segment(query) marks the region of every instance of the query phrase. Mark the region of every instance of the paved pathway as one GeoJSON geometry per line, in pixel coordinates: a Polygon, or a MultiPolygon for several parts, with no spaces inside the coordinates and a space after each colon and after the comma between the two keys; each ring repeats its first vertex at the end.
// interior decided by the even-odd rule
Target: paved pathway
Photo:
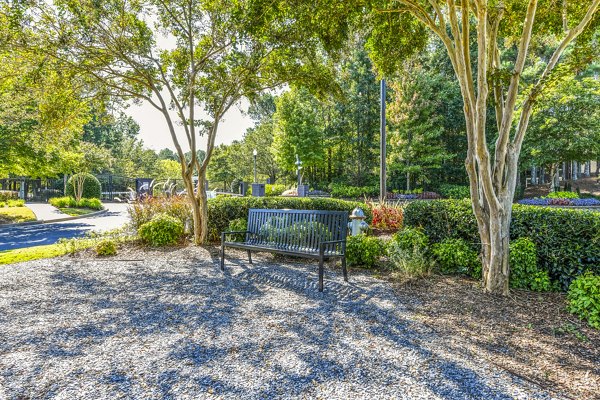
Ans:
{"type": "Polygon", "coordinates": [[[128,222],[127,208],[127,204],[108,203],[104,205],[108,210],[106,213],[96,216],[60,222],[14,227],[6,227],[0,228],[0,251],[42,245],[55,244],[60,238],[71,238],[84,236],[87,232],[94,231],[105,231],[121,227],[128,222]]]}
{"type": "Polygon", "coordinates": [[[35,213],[37,220],[49,221],[62,218],[69,217],[69,215],[65,214],[55,207],[49,204],[43,203],[28,203],[24,205],[35,213]]]}

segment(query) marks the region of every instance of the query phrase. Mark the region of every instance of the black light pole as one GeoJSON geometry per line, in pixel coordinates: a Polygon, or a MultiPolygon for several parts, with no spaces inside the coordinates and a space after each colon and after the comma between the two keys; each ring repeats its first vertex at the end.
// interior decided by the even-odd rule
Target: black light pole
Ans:
{"type": "Polygon", "coordinates": [[[381,79],[380,98],[380,202],[384,202],[387,196],[386,185],[386,84],[385,79],[381,79]]]}
{"type": "Polygon", "coordinates": [[[257,183],[257,171],[256,166],[257,154],[257,150],[255,149],[253,150],[254,168],[254,183],[257,183]]]}

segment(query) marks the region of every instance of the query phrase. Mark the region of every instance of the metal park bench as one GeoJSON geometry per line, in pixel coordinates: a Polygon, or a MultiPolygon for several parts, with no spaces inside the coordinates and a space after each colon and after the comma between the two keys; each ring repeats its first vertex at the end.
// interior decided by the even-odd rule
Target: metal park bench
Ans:
{"type": "Polygon", "coordinates": [[[348,213],[343,211],[291,210],[265,209],[249,209],[247,231],[235,231],[221,232],[221,269],[224,271],[225,247],[247,250],[249,261],[252,265],[251,251],[264,251],[288,255],[319,259],[319,291],[323,292],[324,260],[341,257],[344,280],[348,281],[345,254],[348,213]],[[232,235],[244,236],[242,241],[225,240],[232,237],[232,235]]]}

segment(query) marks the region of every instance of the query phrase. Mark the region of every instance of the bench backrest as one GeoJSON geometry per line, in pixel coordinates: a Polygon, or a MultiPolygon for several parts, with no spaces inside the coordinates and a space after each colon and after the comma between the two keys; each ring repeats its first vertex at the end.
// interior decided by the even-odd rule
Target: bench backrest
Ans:
{"type": "MultiPolygon", "coordinates": [[[[319,243],[327,241],[345,240],[349,213],[344,211],[298,210],[256,209],[250,209],[248,219],[248,234],[246,240],[252,244],[265,245],[298,252],[309,251],[315,252],[319,250],[319,243]]],[[[326,247],[325,252],[342,252],[342,246],[333,244],[326,247]]]]}

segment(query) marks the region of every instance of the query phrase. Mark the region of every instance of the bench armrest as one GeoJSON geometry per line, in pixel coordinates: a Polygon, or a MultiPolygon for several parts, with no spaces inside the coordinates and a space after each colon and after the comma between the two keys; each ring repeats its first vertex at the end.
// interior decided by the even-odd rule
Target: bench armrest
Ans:
{"type": "Polygon", "coordinates": [[[234,234],[251,233],[250,231],[226,231],[222,232],[222,235],[234,234]]]}
{"type": "Polygon", "coordinates": [[[329,241],[319,242],[319,252],[322,256],[324,254],[325,248],[328,245],[337,244],[341,243],[342,247],[341,250],[341,255],[345,255],[346,243],[346,239],[340,239],[342,240],[329,241]]]}
{"type": "Polygon", "coordinates": [[[329,241],[319,242],[320,246],[322,244],[330,244],[346,242],[346,239],[340,239],[342,240],[329,241]]]}

